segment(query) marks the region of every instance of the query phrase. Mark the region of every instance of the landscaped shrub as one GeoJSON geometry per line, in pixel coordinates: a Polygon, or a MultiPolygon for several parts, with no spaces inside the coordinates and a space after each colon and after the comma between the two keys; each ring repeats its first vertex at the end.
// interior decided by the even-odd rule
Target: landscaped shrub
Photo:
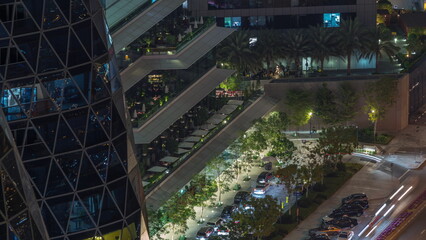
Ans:
{"type": "Polygon", "coordinates": [[[327,172],[326,177],[334,178],[335,177],[339,177],[339,173],[337,171],[333,171],[328,173],[327,172]]]}
{"type": "Polygon", "coordinates": [[[338,171],[343,172],[347,171],[346,170],[346,166],[343,162],[339,162],[338,161],[337,166],[338,171]]]}
{"type": "MultiPolygon", "coordinates": [[[[295,223],[296,221],[295,217],[292,215],[290,215],[286,213],[287,214],[284,214],[279,218],[277,222],[281,224],[288,224],[295,223]]],[[[279,225],[278,223],[277,225],[279,225]]]]}
{"type": "Polygon", "coordinates": [[[298,200],[298,206],[303,208],[307,208],[312,204],[312,200],[308,198],[304,198],[304,197],[298,200]]]}
{"type": "Polygon", "coordinates": [[[323,192],[327,189],[326,188],[325,184],[317,183],[313,186],[313,191],[318,192],[323,192]]]}
{"type": "Polygon", "coordinates": [[[319,205],[325,200],[327,199],[327,196],[324,194],[320,193],[316,195],[313,201],[315,203],[319,205]]]}

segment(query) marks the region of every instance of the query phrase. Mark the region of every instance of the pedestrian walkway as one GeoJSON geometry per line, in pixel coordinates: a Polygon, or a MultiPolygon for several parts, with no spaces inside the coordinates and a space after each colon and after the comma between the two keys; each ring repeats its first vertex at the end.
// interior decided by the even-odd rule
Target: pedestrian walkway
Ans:
{"type": "MultiPolygon", "coordinates": [[[[359,218],[359,225],[370,220],[369,218],[379,206],[384,198],[388,196],[392,192],[399,182],[397,178],[393,177],[386,173],[377,169],[378,164],[369,162],[361,161],[361,163],[366,165],[342,186],[334,195],[324,202],[306,219],[298,225],[296,229],[289,233],[284,239],[293,240],[297,240],[306,239],[308,236],[309,229],[315,228],[319,226],[323,217],[330,213],[334,209],[340,207],[341,199],[353,193],[357,193],[361,192],[366,193],[370,200],[369,203],[370,207],[363,216],[359,218]]],[[[345,160],[358,161],[349,156],[345,156],[345,160]]]]}

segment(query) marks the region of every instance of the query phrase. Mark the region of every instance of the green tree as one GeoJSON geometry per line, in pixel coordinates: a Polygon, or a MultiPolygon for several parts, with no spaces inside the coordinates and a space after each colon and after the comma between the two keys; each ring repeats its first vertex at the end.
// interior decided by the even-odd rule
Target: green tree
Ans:
{"type": "Polygon", "coordinates": [[[279,136],[271,141],[271,149],[268,155],[275,157],[281,162],[285,163],[286,162],[292,159],[294,155],[294,153],[297,149],[293,142],[286,138],[284,134],[281,133],[279,136]]]}
{"type": "Polygon", "coordinates": [[[393,12],[393,6],[391,2],[387,0],[379,0],[377,3],[377,9],[379,9],[388,10],[389,14],[392,14],[393,12]]]}
{"type": "Polygon", "coordinates": [[[258,57],[254,51],[250,48],[249,43],[249,36],[247,31],[236,31],[223,41],[218,47],[217,56],[220,61],[224,61],[230,64],[234,68],[238,71],[238,73],[255,71],[259,69],[261,65],[258,57]]]}
{"type": "Polygon", "coordinates": [[[419,53],[423,50],[425,49],[425,47],[419,36],[416,34],[412,33],[408,35],[407,41],[407,45],[406,49],[409,53],[410,54],[414,52],[419,53]]]}
{"type": "Polygon", "coordinates": [[[324,170],[322,160],[314,150],[314,146],[309,145],[304,147],[306,151],[306,154],[304,154],[303,159],[304,163],[300,166],[299,173],[300,171],[300,176],[302,180],[304,188],[307,189],[306,196],[308,196],[310,187],[313,183],[318,182],[323,180],[323,174],[324,170]]]}
{"type": "Polygon", "coordinates": [[[242,77],[238,74],[234,74],[233,76],[229,77],[224,81],[220,84],[220,88],[227,90],[232,91],[240,90],[241,89],[242,81],[242,77]]]}
{"type": "Polygon", "coordinates": [[[190,183],[190,188],[195,190],[193,192],[194,201],[194,205],[197,206],[201,207],[200,220],[201,223],[203,219],[204,208],[208,205],[209,200],[210,201],[215,197],[215,193],[216,193],[218,189],[217,188],[216,182],[210,177],[203,173],[196,174],[190,183]]]}
{"type": "Polygon", "coordinates": [[[350,19],[341,21],[341,25],[338,34],[336,35],[336,39],[338,44],[338,48],[341,52],[343,57],[345,57],[347,62],[347,75],[351,75],[351,59],[353,55],[359,57],[361,53],[365,51],[366,48],[369,41],[370,35],[368,30],[359,21],[355,19],[355,20],[350,19]]]}
{"type": "Polygon", "coordinates": [[[317,90],[316,95],[315,107],[314,109],[315,115],[319,116],[325,123],[330,124],[335,124],[338,120],[338,115],[337,106],[334,93],[328,88],[326,83],[323,83],[321,87],[317,90]]]}
{"type": "Polygon", "coordinates": [[[298,76],[301,70],[301,62],[302,58],[308,56],[311,50],[311,46],[309,40],[309,38],[306,33],[302,30],[289,30],[284,33],[283,38],[283,43],[281,46],[281,50],[277,50],[281,52],[282,56],[289,59],[295,63],[295,69],[298,76]]]}
{"type": "Polygon", "coordinates": [[[288,114],[289,119],[291,123],[297,126],[301,126],[307,124],[312,114],[313,106],[311,95],[307,92],[302,90],[296,89],[290,89],[287,93],[285,100],[287,108],[288,114]]]}
{"type": "Polygon", "coordinates": [[[324,61],[329,59],[330,56],[337,56],[334,46],[337,44],[334,29],[329,28],[325,28],[320,25],[316,26],[310,26],[308,31],[312,52],[311,54],[313,58],[320,63],[320,70],[323,71],[324,69],[324,61]]]}
{"type": "Polygon", "coordinates": [[[237,212],[233,216],[233,221],[227,225],[230,230],[230,238],[242,240],[243,239],[255,239],[260,240],[270,235],[274,230],[274,224],[277,220],[280,215],[280,209],[276,200],[268,195],[264,198],[252,198],[245,203],[253,208],[247,210],[242,207],[239,208],[237,212]]]}
{"type": "Polygon", "coordinates": [[[273,30],[261,30],[260,32],[259,30],[259,35],[258,40],[255,47],[256,55],[260,57],[262,61],[266,63],[266,67],[268,71],[269,70],[276,60],[279,59],[280,55],[279,51],[277,51],[277,46],[281,45],[280,44],[279,33],[273,30]]]}
{"type": "Polygon", "coordinates": [[[170,231],[172,234],[172,240],[174,240],[175,234],[184,234],[188,228],[187,221],[190,218],[195,219],[196,215],[195,211],[191,203],[192,199],[189,194],[181,194],[179,193],[174,195],[171,199],[169,199],[163,207],[164,213],[168,220],[168,224],[170,231]]]}
{"type": "Polygon", "coordinates": [[[219,156],[214,158],[207,164],[207,172],[212,175],[215,181],[216,181],[216,185],[218,190],[217,200],[220,205],[221,203],[221,197],[223,193],[230,191],[230,186],[229,182],[230,182],[234,179],[234,175],[231,169],[230,170],[231,164],[223,158],[223,156],[219,156]]]}
{"type": "Polygon", "coordinates": [[[163,209],[160,209],[156,211],[150,210],[148,210],[148,214],[149,226],[148,224],[150,238],[153,239],[162,240],[161,236],[165,231],[166,230],[164,227],[168,222],[167,216],[165,214],[163,209]]]}
{"type": "Polygon", "coordinates": [[[388,109],[394,104],[396,100],[398,83],[396,78],[384,77],[377,81],[368,83],[365,87],[363,92],[365,100],[364,110],[368,115],[369,119],[374,125],[374,130],[373,135],[375,140],[376,133],[377,127],[377,122],[383,119],[388,109]]]}
{"type": "Polygon", "coordinates": [[[374,57],[376,61],[375,71],[378,72],[379,62],[383,56],[387,56],[390,62],[394,62],[392,57],[398,53],[400,49],[393,40],[387,37],[387,32],[382,28],[378,28],[371,33],[371,37],[368,42],[368,45],[363,55],[371,60],[374,57]]]}
{"type": "Polygon", "coordinates": [[[332,127],[324,129],[320,132],[318,141],[312,151],[313,153],[322,157],[323,159],[323,163],[331,167],[332,169],[336,169],[338,163],[342,161],[343,155],[352,153],[358,145],[358,142],[356,132],[356,128],[354,127],[334,126],[336,127],[332,127]]]}
{"type": "Polygon", "coordinates": [[[355,90],[350,83],[346,82],[341,83],[337,91],[336,98],[338,116],[336,120],[337,120],[342,123],[346,123],[354,118],[358,111],[357,110],[357,104],[359,99],[359,95],[357,94],[355,90]]]}
{"type": "MultiPolygon", "coordinates": [[[[286,166],[282,168],[280,168],[276,171],[276,175],[279,179],[284,185],[286,187],[289,199],[292,197],[295,190],[296,186],[299,182],[299,174],[298,167],[299,166],[294,163],[286,166]]],[[[291,214],[291,207],[289,210],[289,214],[291,214]]]]}

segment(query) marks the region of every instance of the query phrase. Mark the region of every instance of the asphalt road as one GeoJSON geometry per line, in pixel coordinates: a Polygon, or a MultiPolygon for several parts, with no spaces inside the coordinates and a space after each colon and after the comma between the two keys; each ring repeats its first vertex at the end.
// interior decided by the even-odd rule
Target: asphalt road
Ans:
{"type": "Polygon", "coordinates": [[[421,240],[426,239],[426,208],[424,208],[421,211],[413,220],[403,232],[399,235],[398,239],[403,240],[409,239],[412,240],[421,240]]]}

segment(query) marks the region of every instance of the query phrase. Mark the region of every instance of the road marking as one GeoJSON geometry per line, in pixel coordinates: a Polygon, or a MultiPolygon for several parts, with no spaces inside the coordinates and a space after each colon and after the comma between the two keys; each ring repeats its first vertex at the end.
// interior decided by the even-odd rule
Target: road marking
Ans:
{"type": "Polygon", "coordinates": [[[421,233],[422,236],[423,234],[426,230],[425,228],[421,233]]]}

